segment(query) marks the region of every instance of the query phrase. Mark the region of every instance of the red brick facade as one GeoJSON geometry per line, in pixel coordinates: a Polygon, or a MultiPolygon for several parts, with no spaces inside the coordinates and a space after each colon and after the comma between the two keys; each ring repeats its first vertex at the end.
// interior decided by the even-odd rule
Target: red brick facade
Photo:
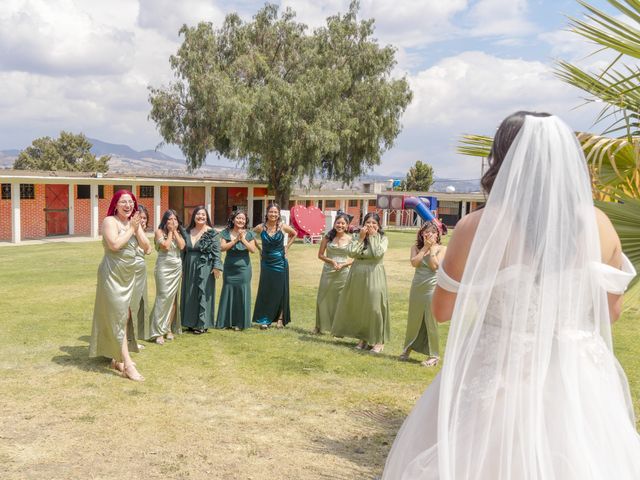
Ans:
{"type": "Polygon", "coordinates": [[[77,235],[89,236],[91,233],[91,199],[77,199],[77,185],[75,185],[73,194],[74,202],[74,233],[77,235]]]}
{"type": "Polygon", "coordinates": [[[46,237],[46,226],[44,208],[45,210],[45,185],[41,184],[34,184],[34,199],[20,199],[21,228],[21,239],[36,239],[46,237]]]}
{"type": "Polygon", "coordinates": [[[11,241],[12,230],[11,215],[11,199],[0,199],[0,219],[3,219],[0,222],[0,241],[11,241]]]}

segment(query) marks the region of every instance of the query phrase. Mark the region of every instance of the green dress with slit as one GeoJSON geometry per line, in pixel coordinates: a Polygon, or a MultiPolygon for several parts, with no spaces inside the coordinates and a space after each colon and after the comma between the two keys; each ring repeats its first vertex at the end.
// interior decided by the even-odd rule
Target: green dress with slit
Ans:
{"type": "MultiPolygon", "coordinates": [[[[130,320],[130,306],[133,295],[136,271],[135,263],[136,252],[138,245],[137,238],[133,234],[128,242],[119,250],[115,252],[110,250],[103,236],[102,240],[104,251],[104,256],[98,268],[96,294],[89,351],[89,357],[96,357],[101,356],[114,359],[119,362],[123,361],[121,350],[126,328],[129,352],[139,352],[132,322],[130,320]]],[[[118,235],[122,235],[127,229],[119,225],[118,235]]]]}
{"type": "Polygon", "coordinates": [[[285,233],[279,228],[272,236],[267,233],[266,226],[260,234],[261,242],[261,269],[258,290],[252,320],[261,325],[269,325],[281,318],[285,325],[290,322],[289,275],[289,268],[288,261],[285,255],[285,233]]]}
{"type": "Polygon", "coordinates": [[[132,293],[131,308],[132,316],[135,333],[137,339],[147,339],[150,333],[149,312],[150,309],[148,297],[147,278],[147,271],[144,252],[139,246],[136,248],[135,265],[135,277],[133,295],[132,293]]]}
{"type": "MultiPolygon", "coordinates": [[[[243,242],[238,242],[226,252],[224,263],[224,271],[222,289],[218,307],[216,328],[235,328],[243,329],[251,327],[251,287],[252,271],[250,254],[243,242]]],[[[220,236],[228,242],[232,241],[230,230],[226,229],[221,232],[220,236]]],[[[253,232],[247,231],[245,237],[248,243],[254,239],[253,232]]]]}
{"type": "MultiPolygon", "coordinates": [[[[316,307],[316,328],[320,331],[331,331],[333,321],[341,291],[343,290],[351,267],[346,267],[336,271],[331,264],[323,262],[323,268],[318,289],[316,307]]],[[[349,260],[348,249],[348,245],[340,246],[332,242],[328,242],[326,247],[325,256],[339,264],[344,264],[349,260]]]]}
{"type": "Polygon", "coordinates": [[[213,328],[215,320],[215,278],[212,272],[213,268],[223,271],[220,248],[219,233],[211,229],[201,235],[203,236],[192,246],[190,233],[185,230],[183,237],[186,243],[183,259],[183,274],[181,290],[181,299],[180,306],[182,327],[198,330],[213,328]]]}
{"type": "Polygon", "coordinates": [[[408,347],[414,351],[430,356],[439,356],[439,341],[436,321],[431,312],[431,305],[433,293],[436,285],[436,271],[431,270],[427,263],[426,256],[415,270],[409,297],[408,320],[404,346],[405,351],[408,347]]]}
{"type": "Polygon", "coordinates": [[[182,262],[180,250],[174,238],[168,251],[161,249],[159,243],[155,240],[155,246],[158,253],[154,274],[156,286],[156,297],[150,317],[150,340],[166,335],[171,332],[175,334],[181,333],[180,300],[180,292],[182,276],[182,262]]]}
{"type": "Polygon", "coordinates": [[[388,246],[388,240],[386,236],[376,234],[368,237],[368,245],[366,249],[362,241],[352,242],[347,249],[348,255],[354,259],[338,302],[331,332],[335,336],[350,337],[365,341],[369,344],[384,344],[390,337],[390,315],[388,299],[386,275],[383,263],[383,258],[388,246]]]}

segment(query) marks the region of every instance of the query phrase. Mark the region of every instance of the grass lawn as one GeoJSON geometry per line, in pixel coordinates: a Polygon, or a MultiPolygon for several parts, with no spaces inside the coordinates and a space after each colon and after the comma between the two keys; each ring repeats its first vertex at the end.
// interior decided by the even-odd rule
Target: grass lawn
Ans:
{"type": "MultiPolygon", "coordinates": [[[[409,288],[413,272],[407,259],[414,232],[392,232],[385,262],[390,292],[393,336],[380,357],[354,351],[355,340],[310,335],[315,319],[315,295],[322,265],[316,258],[317,246],[295,244],[290,251],[292,324],[284,330],[212,331],[203,336],[183,335],[161,347],[150,343],[135,359],[146,381],[140,384],[125,380],[109,369],[107,360],[87,358],[98,263],[103,255],[100,242],[62,243],[0,248],[0,316],[3,328],[0,337],[0,451],[1,477],[9,479],[45,478],[324,479],[376,478],[381,472],[385,457],[401,422],[438,371],[419,366],[420,354],[407,363],[398,362],[405,331],[409,288]]],[[[637,316],[626,313],[614,327],[616,353],[629,378],[636,412],[640,414],[640,347],[637,342],[640,326],[637,316]]],[[[153,268],[155,257],[148,257],[149,297],[154,298],[153,268]]],[[[254,254],[253,296],[257,292],[258,258],[254,254]]],[[[441,343],[446,339],[447,324],[440,327],[441,343]]]]}

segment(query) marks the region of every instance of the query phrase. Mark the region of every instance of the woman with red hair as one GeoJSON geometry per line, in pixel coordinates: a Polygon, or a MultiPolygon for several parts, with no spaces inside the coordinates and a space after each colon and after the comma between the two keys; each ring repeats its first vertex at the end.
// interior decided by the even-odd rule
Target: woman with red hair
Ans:
{"type": "Polygon", "coordinates": [[[139,352],[134,332],[130,308],[135,282],[135,259],[138,246],[145,251],[149,250],[150,244],[141,226],[136,196],[126,190],[119,190],[113,195],[107,215],[102,225],[104,256],[98,270],[96,296],[94,309],[93,324],[89,352],[90,357],[104,356],[112,359],[111,367],[121,372],[123,376],[135,381],[143,381],[144,377],[138,372],[130,356],[130,351],[139,352]]]}

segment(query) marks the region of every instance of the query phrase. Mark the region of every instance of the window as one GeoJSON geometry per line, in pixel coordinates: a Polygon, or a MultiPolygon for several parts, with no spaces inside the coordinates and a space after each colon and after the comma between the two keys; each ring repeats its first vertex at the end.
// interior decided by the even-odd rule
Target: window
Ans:
{"type": "Polygon", "coordinates": [[[140,186],[139,194],[139,198],[154,198],[154,186],[140,186]]]}
{"type": "Polygon", "coordinates": [[[440,201],[438,205],[438,215],[459,215],[459,202],[445,201],[440,201]]]}
{"type": "Polygon", "coordinates": [[[358,200],[349,200],[348,202],[348,206],[351,207],[358,207],[358,200]]]}
{"type": "Polygon", "coordinates": [[[336,201],[334,200],[325,200],[325,208],[335,208],[336,206],[336,201]]]}
{"type": "Polygon", "coordinates": [[[11,184],[6,183],[2,183],[4,184],[1,184],[1,199],[3,200],[7,200],[11,199],[11,184]]]}
{"type": "Polygon", "coordinates": [[[33,184],[20,184],[20,199],[23,200],[31,199],[35,199],[35,185],[33,184]]]}
{"type": "Polygon", "coordinates": [[[370,199],[368,202],[368,206],[375,207],[377,206],[377,202],[376,199],[370,199]]]}
{"type": "MultiPolygon", "coordinates": [[[[77,199],[91,199],[91,185],[77,185],[77,199]]],[[[103,200],[104,196],[104,185],[98,185],[98,198],[103,200]]]]}

